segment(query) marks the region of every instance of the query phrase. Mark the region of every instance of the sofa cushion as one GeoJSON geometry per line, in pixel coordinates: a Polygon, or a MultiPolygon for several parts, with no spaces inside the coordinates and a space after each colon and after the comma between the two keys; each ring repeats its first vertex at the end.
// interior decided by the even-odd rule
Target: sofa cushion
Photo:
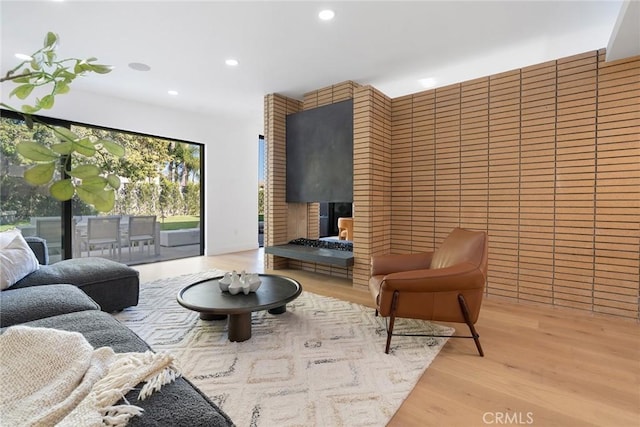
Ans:
{"type": "Polygon", "coordinates": [[[39,268],[38,260],[18,229],[12,229],[0,233],[0,290],[4,290],[13,285],[18,281],[33,272],[39,268]]]}
{"type": "MultiPolygon", "coordinates": [[[[233,426],[232,422],[225,413],[221,410],[185,378],[178,378],[175,382],[165,385],[159,390],[143,401],[137,401],[139,387],[127,393],[125,397],[129,402],[143,408],[144,412],[139,416],[135,416],[129,421],[128,426],[169,426],[200,427],[233,426]]],[[[142,352],[148,350],[149,346],[132,331],[123,325],[110,315],[96,310],[91,310],[60,315],[25,323],[26,326],[41,327],[46,327],[82,333],[89,343],[95,347],[109,346],[117,352],[142,352]]]]}
{"type": "Polygon", "coordinates": [[[11,288],[1,293],[0,300],[0,326],[4,327],[66,313],[88,310],[99,310],[100,306],[75,286],[66,284],[55,285],[16,289],[11,288]]]}
{"type": "Polygon", "coordinates": [[[138,271],[114,261],[97,257],[88,257],[64,260],[51,265],[43,266],[38,270],[30,274],[12,286],[16,288],[53,284],[72,284],[77,286],[98,303],[103,311],[110,312],[121,310],[126,307],[137,305],[139,294],[139,276],[138,271]]]}

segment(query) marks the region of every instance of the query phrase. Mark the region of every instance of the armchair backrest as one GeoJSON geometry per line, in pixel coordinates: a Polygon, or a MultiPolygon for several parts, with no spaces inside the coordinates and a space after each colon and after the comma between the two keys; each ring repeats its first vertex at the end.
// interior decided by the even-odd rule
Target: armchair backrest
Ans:
{"type": "Polygon", "coordinates": [[[488,243],[486,233],[481,231],[472,231],[459,228],[455,228],[448,236],[439,248],[434,252],[430,267],[432,269],[437,269],[449,267],[465,262],[469,262],[478,266],[485,276],[487,275],[488,255],[488,243]]]}

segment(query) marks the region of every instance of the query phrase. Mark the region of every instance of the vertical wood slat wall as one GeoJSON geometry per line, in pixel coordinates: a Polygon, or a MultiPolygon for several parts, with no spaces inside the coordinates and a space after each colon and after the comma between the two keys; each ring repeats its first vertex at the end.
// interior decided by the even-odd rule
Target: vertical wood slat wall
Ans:
{"type": "MultiPolygon", "coordinates": [[[[265,246],[287,243],[288,239],[288,207],[286,201],[286,115],[300,111],[302,107],[302,102],[276,94],[269,94],[264,97],[264,109],[266,164],[265,218],[264,241],[265,246]]],[[[269,269],[287,268],[287,259],[265,254],[265,266],[269,269]]]]}
{"type": "MultiPolygon", "coordinates": [[[[605,64],[604,51],[591,52],[462,83],[389,100],[374,89],[349,82],[305,94],[304,109],[336,102],[336,88],[355,98],[356,132],[354,139],[354,243],[356,262],[353,272],[354,287],[367,286],[369,256],[379,253],[407,253],[436,249],[451,228],[458,226],[489,231],[490,262],[489,295],[595,311],[639,319],[640,307],[640,57],[605,64]]],[[[274,168],[284,167],[284,151],[267,160],[274,168]]],[[[287,212],[283,194],[281,203],[267,203],[272,212],[287,212]]],[[[284,120],[284,116],[269,116],[265,97],[265,120],[284,120]]],[[[284,172],[273,176],[281,183],[284,194],[284,172]]],[[[323,272],[319,265],[299,267],[323,272]]],[[[266,238],[272,244],[285,242],[266,238]]],[[[277,222],[274,231],[283,228],[277,222]]]]}
{"type": "Polygon", "coordinates": [[[354,95],[354,253],[353,286],[357,288],[368,289],[368,281],[370,274],[370,259],[372,255],[380,253],[389,253],[391,249],[391,222],[392,202],[391,193],[392,187],[391,166],[391,121],[391,99],[370,86],[357,88],[354,95]]]}
{"type": "MultiPolygon", "coordinates": [[[[392,147],[391,154],[391,251],[397,254],[435,249],[451,229],[458,226],[489,231],[490,273],[487,291],[491,295],[600,312],[639,319],[640,268],[640,57],[605,64],[602,52],[591,52],[391,100],[392,147]]],[[[354,287],[359,276],[354,271],[354,287]]]]}

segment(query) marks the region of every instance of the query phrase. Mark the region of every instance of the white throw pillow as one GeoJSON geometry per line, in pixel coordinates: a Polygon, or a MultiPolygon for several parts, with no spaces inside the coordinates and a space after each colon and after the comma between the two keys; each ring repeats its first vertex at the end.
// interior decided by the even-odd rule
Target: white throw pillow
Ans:
{"type": "Polygon", "coordinates": [[[13,229],[0,233],[0,290],[6,289],[21,279],[39,268],[39,263],[35,255],[27,243],[18,229],[13,229]]]}

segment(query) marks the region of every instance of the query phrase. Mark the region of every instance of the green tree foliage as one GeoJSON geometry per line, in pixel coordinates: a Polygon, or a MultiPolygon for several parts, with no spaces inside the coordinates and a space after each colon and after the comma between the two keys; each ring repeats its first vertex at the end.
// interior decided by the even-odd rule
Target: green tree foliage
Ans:
{"type": "Polygon", "coordinates": [[[258,214],[260,215],[264,215],[264,210],[265,194],[264,187],[263,185],[259,187],[258,192],[258,214]]]}
{"type": "Polygon", "coordinates": [[[161,175],[165,165],[172,160],[170,154],[169,146],[166,140],[113,130],[106,130],[86,127],[74,126],[73,130],[84,137],[99,139],[108,139],[117,143],[126,149],[127,155],[121,158],[115,158],[109,155],[103,158],[95,157],[95,164],[112,173],[131,182],[145,181],[150,182],[161,175]]]}
{"type": "Polygon", "coordinates": [[[200,183],[187,183],[184,189],[185,215],[192,215],[196,216],[200,215],[200,183]]]}

